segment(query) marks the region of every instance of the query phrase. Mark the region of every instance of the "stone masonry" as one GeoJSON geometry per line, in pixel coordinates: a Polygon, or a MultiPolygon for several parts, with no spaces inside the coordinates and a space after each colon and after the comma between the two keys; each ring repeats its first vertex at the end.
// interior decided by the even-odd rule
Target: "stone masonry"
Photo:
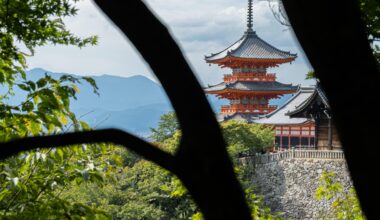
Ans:
{"type": "Polygon", "coordinates": [[[327,154],[325,153],[319,154],[316,150],[314,154],[302,154],[300,151],[295,154],[290,151],[283,155],[275,155],[268,157],[264,160],[261,156],[242,158],[242,162],[249,166],[253,166],[252,181],[256,188],[256,193],[260,195],[264,196],[265,205],[271,208],[273,213],[282,212],[284,217],[296,220],[317,219],[321,219],[329,212],[332,201],[317,201],[315,197],[315,192],[319,184],[319,179],[323,171],[332,172],[337,173],[337,179],[343,186],[346,192],[352,185],[342,151],[337,157],[336,154],[327,154]]]}

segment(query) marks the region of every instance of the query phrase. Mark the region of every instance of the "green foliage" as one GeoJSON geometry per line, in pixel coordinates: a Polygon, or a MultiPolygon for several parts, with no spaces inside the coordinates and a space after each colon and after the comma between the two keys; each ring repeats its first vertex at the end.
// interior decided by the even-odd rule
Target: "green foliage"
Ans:
{"type": "Polygon", "coordinates": [[[256,219],[275,220],[281,220],[282,218],[280,217],[281,213],[279,213],[276,215],[272,215],[271,212],[270,208],[264,206],[264,202],[262,197],[255,194],[251,186],[251,188],[250,188],[245,189],[245,191],[246,199],[250,209],[251,209],[251,213],[252,219],[256,219]]]}
{"type": "Polygon", "coordinates": [[[75,16],[78,10],[74,5],[79,0],[53,0],[49,1],[37,0],[0,0],[0,46],[1,50],[0,55],[0,84],[7,84],[12,86],[15,80],[20,77],[25,79],[25,70],[27,66],[27,57],[34,55],[36,47],[43,46],[49,44],[71,45],[81,47],[88,45],[93,45],[97,43],[97,37],[80,38],[71,33],[66,27],[63,21],[65,17],[75,16]],[[26,48],[26,51],[20,48],[26,48]]]}
{"type": "MultiPolygon", "coordinates": [[[[77,11],[74,5],[79,0],[55,0],[51,1],[33,0],[0,0],[0,84],[8,90],[5,94],[0,94],[0,141],[7,141],[14,138],[45,133],[49,133],[62,132],[71,128],[77,130],[81,127],[86,127],[85,124],[80,125],[74,114],[69,110],[70,98],[76,99],[76,93],[79,92],[76,84],[80,83],[79,79],[69,75],[65,75],[58,79],[54,79],[48,75],[34,82],[26,80],[27,57],[33,56],[36,47],[51,44],[56,44],[69,45],[81,47],[88,45],[94,45],[97,41],[97,37],[79,38],[66,29],[63,18],[76,15],[77,11]],[[16,105],[9,105],[8,100],[14,96],[14,85],[28,93],[25,101],[16,105]],[[26,48],[30,54],[28,54],[20,48],[26,48]]],[[[81,78],[92,85],[96,93],[97,87],[93,79],[86,77],[81,78]]]]}
{"type": "Polygon", "coordinates": [[[1,118],[0,123],[0,141],[4,142],[12,139],[32,135],[44,134],[46,133],[50,134],[72,130],[78,130],[82,128],[88,129],[88,124],[78,121],[75,115],[70,109],[70,98],[76,99],[76,95],[78,91],[75,83],[80,83],[79,79],[69,76],[63,76],[59,79],[54,79],[48,75],[44,77],[35,82],[29,81],[25,81],[15,84],[20,88],[28,92],[26,100],[21,103],[14,105],[10,105],[6,103],[6,97],[0,98],[0,114],[1,118]]]}
{"type": "Polygon", "coordinates": [[[160,118],[159,124],[158,128],[151,128],[151,133],[152,133],[150,137],[154,142],[163,142],[173,136],[175,132],[179,129],[179,124],[176,117],[175,112],[170,112],[166,114],[163,114],[160,118]]]}
{"type": "Polygon", "coordinates": [[[380,39],[380,16],[379,18],[380,10],[380,2],[377,0],[361,0],[359,1],[360,5],[360,8],[362,12],[362,18],[366,27],[366,31],[370,45],[372,46],[374,56],[376,59],[378,63],[379,68],[380,70],[380,49],[379,45],[380,39]]]}
{"type": "MultiPolygon", "coordinates": [[[[115,167],[113,178],[106,178],[103,186],[92,183],[85,183],[79,186],[73,185],[62,193],[61,197],[66,199],[72,203],[79,202],[93,208],[96,207],[108,213],[114,219],[189,219],[198,220],[203,219],[203,215],[197,207],[187,190],[176,176],[165,170],[122,149],[113,149],[113,151],[122,158],[122,164],[125,166],[119,168],[115,167]]],[[[222,126],[228,142],[230,144],[229,149],[233,149],[234,157],[243,153],[247,153],[247,148],[251,152],[255,152],[273,144],[273,132],[271,128],[238,122],[229,122],[222,126]],[[239,148],[234,148],[231,146],[242,146],[239,148]]],[[[279,215],[272,215],[269,208],[266,208],[263,203],[263,198],[254,193],[252,184],[247,177],[248,169],[236,162],[235,167],[236,173],[245,190],[247,201],[252,211],[252,219],[280,219],[279,215]]],[[[176,152],[181,136],[181,132],[173,129],[178,126],[173,112],[163,117],[158,128],[170,127],[170,136],[165,132],[161,142],[156,143],[161,149],[173,154],[176,152]]]]}
{"type": "Polygon", "coordinates": [[[71,203],[61,198],[60,194],[72,185],[80,185],[85,182],[90,182],[102,186],[104,181],[106,170],[110,169],[110,165],[104,161],[99,160],[100,156],[106,149],[107,145],[85,146],[73,146],[70,148],[53,148],[22,153],[16,156],[0,162],[0,216],[8,218],[37,218],[42,215],[58,218],[62,218],[65,216],[86,216],[90,215],[101,216],[107,216],[104,212],[86,206],[76,202],[71,203]]]}
{"type": "Polygon", "coordinates": [[[380,2],[376,0],[360,0],[360,7],[362,11],[362,19],[363,19],[366,26],[366,29],[369,40],[371,44],[373,41],[380,40],[380,16],[379,18],[380,10],[380,2]]]}
{"type": "MultiPolygon", "coordinates": [[[[66,29],[63,18],[76,15],[77,11],[74,5],[79,0],[54,0],[50,1],[36,0],[0,0],[0,85],[8,91],[0,96],[0,141],[4,142],[17,138],[22,138],[27,136],[51,134],[88,129],[90,127],[84,122],[80,121],[70,109],[70,99],[75,99],[78,92],[77,84],[86,81],[91,85],[97,94],[97,86],[93,79],[86,77],[80,79],[66,74],[57,80],[47,75],[34,82],[28,81],[26,76],[27,58],[34,55],[36,47],[52,44],[70,45],[80,47],[97,44],[97,37],[79,38],[66,29]],[[14,95],[15,86],[27,93],[25,100],[15,105],[8,104],[14,95]]],[[[90,219],[105,219],[108,215],[103,212],[76,202],[71,203],[60,198],[60,194],[68,187],[74,184],[79,185],[85,182],[91,182],[99,185],[103,184],[106,171],[111,166],[106,163],[95,163],[95,159],[106,151],[106,145],[90,146],[82,145],[69,148],[59,148],[41,149],[23,153],[0,162],[0,219],[30,219],[44,217],[78,219],[84,217],[90,219]]]]}
{"type": "MultiPolygon", "coordinates": [[[[129,152],[111,145],[99,144],[95,145],[80,145],[69,148],[59,148],[41,149],[24,153],[0,162],[0,218],[11,219],[27,219],[44,218],[59,219],[63,218],[76,219],[203,219],[202,215],[179,179],[167,171],[129,152]]],[[[7,88],[7,92],[0,95],[0,141],[7,141],[32,135],[41,135],[91,129],[86,123],[79,120],[70,109],[70,100],[75,99],[78,92],[77,84],[83,81],[91,84],[96,94],[98,89],[94,79],[86,77],[78,78],[66,75],[56,80],[47,74],[36,82],[28,81],[25,74],[27,66],[27,57],[34,55],[36,47],[51,44],[71,45],[80,47],[96,44],[97,38],[91,37],[82,39],[75,36],[66,28],[62,18],[75,15],[77,10],[73,5],[79,0],[54,0],[50,1],[36,0],[0,0],[0,84],[7,88]],[[10,105],[9,101],[14,95],[15,86],[27,93],[26,100],[16,105],[10,105]],[[28,50],[27,52],[20,50],[19,45],[28,50]]],[[[266,133],[268,129],[251,125],[227,124],[224,129],[230,146],[231,152],[235,156],[243,152],[256,152],[274,142],[266,133]],[[239,140],[239,136],[246,139],[239,140]],[[254,134],[251,138],[247,136],[254,134]]],[[[172,112],[162,116],[158,128],[152,129],[151,139],[164,150],[174,154],[178,146],[181,136],[175,114],[172,112]]],[[[263,209],[252,192],[248,199],[255,211],[253,216],[270,217],[268,209],[263,209]]]]}
{"type": "MultiPolygon", "coordinates": [[[[265,150],[272,147],[274,142],[274,132],[272,127],[256,124],[251,124],[243,122],[233,121],[229,121],[221,123],[221,128],[225,139],[227,143],[229,152],[232,157],[235,158],[240,155],[249,155],[264,151],[265,150]]],[[[181,132],[178,130],[179,126],[174,111],[161,116],[158,128],[151,128],[152,133],[151,138],[157,144],[170,153],[174,154],[179,144],[181,137],[181,132]]]]}
{"type": "Polygon", "coordinates": [[[306,74],[306,78],[305,79],[307,80],[312,79],[316,79],[316,76],[314,71],[310,71],[306,74]]]}
{"type": "Polygon", "coordinates": [[[354,188],[349,189],[349,191],[345,192],[343,187],[340,183],[336,181],[337,174],[332,172],[327,172],[323,171],[319,180],[319,185],[315,193],[316,198],[318,201],[323,200],[332,202],[331,208],[332,212],[328,213],[326,212],[324,217],[330,219],[344,220],[348,219],[353,220],[364,220],[365,218],[364,214],[361,209],[360,204],[355,192],[354,188]]]}
{"type": "Polygon", "coordinates": [[[232,158],[235,158],[239,156],[249,155],[253,155],[259,152],[262,152],[267,149],[273,147],[274,139],[274,130],[270,127],[258,124],[249,124],[244,122],[232,121],[222,123],[221,125],[224,137],[228,145],[228,150],[232,158]]]}
{"type": "Polygon", "coordinates": [[[96,207],[107,212],[114,219],[189,219],[196,209],[195,205],[192,201],[187,191],[176,177],[167,171],[148,161],[144,160],[140,160],[130,166],[122,167],[118,169],[114,176],[114,180],[108,179],[103,187],[92,183],[78,186],[74,186],[69,190],[65,191],[62,196],[73,202],[78,201],[89,206],[96,207]]]}
{"type": "Polygon", "coordinates": [[[337,174],[332,172],[327,172],[323,171],[319,180],[319,186],[316,191],[315,195],[317,199],[317,200],[326,199],[324,200],[329,200],[334,197],[337,193],[342,193],[343,189],[342,185],[338,182],[335,181],[337,174]]]}

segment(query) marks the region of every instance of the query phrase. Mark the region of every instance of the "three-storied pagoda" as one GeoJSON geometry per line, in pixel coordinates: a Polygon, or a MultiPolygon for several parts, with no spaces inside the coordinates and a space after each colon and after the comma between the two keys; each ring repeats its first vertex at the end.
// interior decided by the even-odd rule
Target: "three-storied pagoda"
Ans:
{"type": "Polygon", "coordinates": [[[269,100],[280,97],[285,94],[295,93],[299,87],[288,84],[277,83],[275,74],[267,73],[267,68],[280,66],[278,65],[294,61],[297,55],[277,49],[260,38],[253,29],[252,18],[252,0],[248,0],[247,30],[241,38],[231,46],[220,52],[204,58],[208,64],[217,64],[223,68],[228,68],[232,69],[232,74],[224,75],[224,82],[204,89],[209,94],[214,94],[220,98],[225,98],[230,100],[230,105],[221,107],[221,120],[228,120],[233,119],[251,122],[259,116],[273,112],[278,107],[269,105],[269,100]]]}

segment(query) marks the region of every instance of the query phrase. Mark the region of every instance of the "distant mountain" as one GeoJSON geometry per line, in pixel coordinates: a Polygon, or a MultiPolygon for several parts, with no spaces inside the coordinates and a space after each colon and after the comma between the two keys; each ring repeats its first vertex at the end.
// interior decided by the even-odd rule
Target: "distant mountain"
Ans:
{"type": "MultiPolygon", "coordinates": [[[[92,127],[99,128],[117,128],[125,130],[141,136],[148,136],[150,132],[150,128],[157,127],[161,115],[173,110],[171,105],[161,85],[141,75],[125,77],[106,75],[100,76],[93,76],[99,88],[99,96],[93,93],[91,86],[85,83],[78,86],[80,91],[78,95],[78,99],[71,102],[72,110],[83,120],[88,122],[92,127]]],[[[40,68],[36,68],[27,72],[27,76],[28,80],[35,81],[40,78],[46,73],[55,78],[61,77],[64,73],[54,73],[40,68]]],[[[212,95],[207,95],[211,105],[215,112],[219,111],[221,105],[227,105],[229,100],[219,99],[212,95]]],[[[24,100],[25,92],[16,88],[15,93],[19,95],[13,98],[10,102],[19,103],[24,100]]],[[[286,95],[280,99],[272,100],[269,104],[281,106],[292,95],[286,95]]],[[[0,89],[1,93],[5,89],[0,89]]]]}
{"type": "MultiPolygon", "coordinates": [[[[74,109],[87,107],[92,109],[96,109],[98,108],[113,111],[121,111],[127,109],[140,107],[145,105],[169,103],[166,95],[163,91],[160,85],[141,75],[137,75],[129,77],[123,77],[107,75],[103,75],[99,76],[92,76],[96,82],[99,88],[99,96],[95,95],[91,87],[88,83],[84,83],[78,86],[80,91],[78,95],[78,101],[72,102],[72,108],[74,109]]],[[[39,68],[28,71],[28,79],[35,80],[43,76],[46,72],[56,78],[58,78],[65,73],[53,73],[42,69],[39,68]]]]}
{"type": "Polygon", "coordinates": [[[153,104],[141,106],[134,108],[125,109],[120,111],[113,111],[105,109],[85,109],[87,108],[74,109],[74,111],[81,119],[87,122],[96,129],[99,128],[117,128],[128,131],[134,134],[145,137],[149,136],[150,132],[150,128],[154,128],[157,127],[159,119],[161,115],[167,113],[172,110],[171,106],[167,104],[153,104]]]}
{"type": "MultiPolygon", "coordinates": [[[[100,76],[92,76],[96,82],[99,88],[99,96],[93,93],[93,89],[89,84],[84,82],[78,86],[80,92],[77,96],[77,100],[71,100],[71,108],[81,120],[88,122],[92,127],[101,128],[117,128],[125,130],[141,136],[148,136],[150,132],[150,128],[157,126],[161,115],[173,110],[170,103],[162,87],[153,81],[141,75],[137,75],[129,77],[123,77],[107,75],[100,76]]],[[[28,80],[35,81],[46,74],[50,75],[54,78],[58,78],[66,73],[55,73],[40,68],[36,68],[27,72],[27,76],[28,80]]],[[[24,91],[17,90],[15,94],[21,94],[11,102],[20,102],[23,98],[24,91]]]]}

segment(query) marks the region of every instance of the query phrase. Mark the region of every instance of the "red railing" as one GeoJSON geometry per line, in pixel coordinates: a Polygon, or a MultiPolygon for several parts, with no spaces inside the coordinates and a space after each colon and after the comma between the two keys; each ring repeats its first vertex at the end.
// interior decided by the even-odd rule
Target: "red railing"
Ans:
{"type": "Polygon", "coordinates": [[[276,80],[276,75],[274,74],[269,73],[267,74],[261,74],[243,73],[236,73],[232,74],[228,74],[224,75],[224,82],[244,81],[256,81],[271,82],[276,80]]]}
{"type": "Polygon", "coordinates": [[[277,106],[270,105],[266,106],[258,105],[248,105],[237,104],[233,105],[221,106],[221,113],[224,114],[244,113],[253,114],[267,114],[277,109],[277,106]]]}

